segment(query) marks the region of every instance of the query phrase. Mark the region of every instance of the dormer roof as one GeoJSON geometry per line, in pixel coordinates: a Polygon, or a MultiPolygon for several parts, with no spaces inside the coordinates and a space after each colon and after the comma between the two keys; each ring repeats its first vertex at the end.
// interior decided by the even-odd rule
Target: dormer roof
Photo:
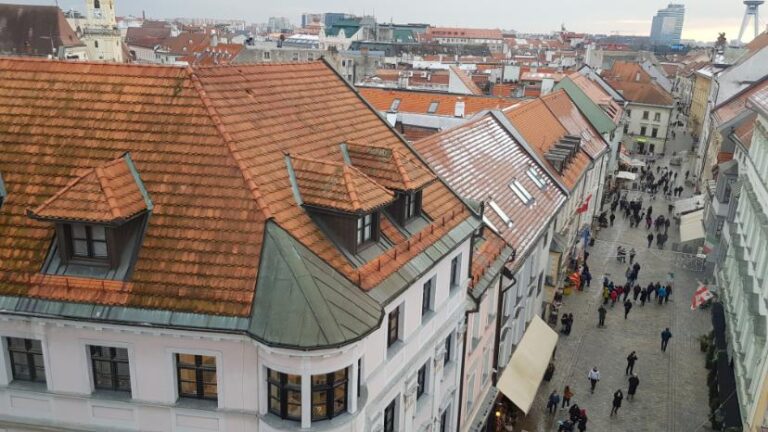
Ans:
{"type": "Polygon", "coordinates": [[[391,190],[406,191],[410,192],[421,189],[435,180],[436,176],[425,167],[401,151],[385,147],[354,143],[348,143],[344,145],[352,166],[358,169],[381,185],[391,190]]]}
{"type": "Polygon", "coordinates": [[[78,176],[36,208],[27,210],[29,216],[36,219],[87,222],[110,224],[119,224],[135,216],[152,208],[152,203],[129,155],[127,154],[94,168],[83,170],[78,176]]]}
{"type": "Polygon", "coordinates": [[[291,162],[299,193],[303,204],[311,206],[336,210],[351,213],[368,213],[393,201],[394,194],[353,166],[343,163],[291,156],[291,162]]]}

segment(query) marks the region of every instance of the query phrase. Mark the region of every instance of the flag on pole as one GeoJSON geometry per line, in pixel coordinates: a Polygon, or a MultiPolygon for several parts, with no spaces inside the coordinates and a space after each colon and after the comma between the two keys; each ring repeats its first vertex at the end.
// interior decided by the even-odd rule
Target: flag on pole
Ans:
{"type": "Polygon", "coordinates": [[[592,195],[593,194],[589,194],[586,198],[584,202],[577,208],[576,213],[579,214],[586,212],[588,210],[590,201],[591,201],[592,195]]]}
{"type": "Polygon", "coordinates": [[[694,294],[692,298],[691,306],[691,310],[695,310],[699,308],[703,304],[709,300],[713,298],[713,294],[711,292],[706,286],[700,283],[699,287],[694,294]]]}

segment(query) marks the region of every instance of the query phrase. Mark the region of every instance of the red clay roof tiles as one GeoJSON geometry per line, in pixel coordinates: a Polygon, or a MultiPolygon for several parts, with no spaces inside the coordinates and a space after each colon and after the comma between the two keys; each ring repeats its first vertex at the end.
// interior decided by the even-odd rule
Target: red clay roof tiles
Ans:
{"type": "Polygon", "coordinates": [[[301,198],[304,204],[318,207],[329,208],[351,213],[366,213],[391,202],[394,198],[393,193],[386,189],[352,166],[343,163],[314,159],[309,159],[293,156],[291,160],[301,198]]]}
{"type": "Polygon", "coordinates": [[[550,110],[557,118],[561,124],[567,131],[569,135],[582,138],[581,146],[591,158],[595,159],[609,147],[600,135],[582,115],[576,106],[565,91],[556,91],[541,98],[550,110]]]}
{"type": "Polygon", "coordinates": [[[424,190],[423,209],[435,222],[362,267],[356,269],[294,200],[284,154],[332,160],[342,142],[356,142],[391,148],[408,155],[412,152],[398,137],[327,64],[322,62],[185,68],[0,58],[0,168],[9,194],[0,216],[0,279],[0,294],[238,316],[250,314],[255,290],[265,224],[270,218],[322,259],[364,289],[370,289],[471,214],[441,181],[433,182],[424,190]],[[130,281],[115,294],[73,278],[65,278],[65,286],[84,288],[60,290],[61,283],[35,282],[53,237],[52,225],[27,218],[24,209],[37,207],[82,174],[82,169],[92,169],[116,158],[129,151],[154,206],[130,281]]]}
{"type": "Polygon", "coordinates": [[[35,209],[27,210],[32,216],[41,219],[97,222],[106,223],[113,223],[126,220],[149,209],[141,190],[141,186],[131,170],[129,157],[126,155],[95,168],[87,170],[35,209]]]}
{"type": "Polygon", "coordinates": [[[402,152],[385,147],[377,147],[354,143],[347,143],[347,153],[353,166],[372,178],[379,184],[391,190],[414,191],[422,188],[436,179],[435,175],[420,163],[402,152]]]}
{"type": "Polygon", "coordinates": [[[397,90],[368,87],[359,87],[358,92],[375,108],[380,111],[388,111],[395,99],[400,99],[399,112],[453,116],[455,112],[455,103],[461,99],[465,104],[465,115],[470,116],[484,110],[505,108],[513,105],[519,101],[514,99],[499,97],[449,94],[448,93],[406,90],[397,90]],[[437,103],[435,113],[430,113],[429,109],[433,102],[437,103]]]}

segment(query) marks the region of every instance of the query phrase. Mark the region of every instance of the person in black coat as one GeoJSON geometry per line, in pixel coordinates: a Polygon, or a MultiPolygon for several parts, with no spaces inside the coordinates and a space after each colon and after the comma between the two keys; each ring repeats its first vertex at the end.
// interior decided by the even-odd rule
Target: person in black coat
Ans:
{"type": "Polygon", "coordinates": [[[627,399],[629,400],[633,400],[636,392],[636,390],[639,384],[639,379],[637,375],[638,374],[632,374],[628,381],[629,381],[629,386],[627,395],[627,399]]]}
{"type": "Polygon", "coordinates": [[[636,355],[636,351],[633,351],[628,355],[627,360],[627,366],[625,371],[625,375],[633,375],[633,370],[636,360],[637,362],[638,356],[636,355]]]}
{"type": "Polygon", "coordinates": [[[618,414],[618,410],[621,406],[622,401],[624,396],[623,395],[621,388],[614,393],[612,405],[612,410],[610,415],[618,414]]]}

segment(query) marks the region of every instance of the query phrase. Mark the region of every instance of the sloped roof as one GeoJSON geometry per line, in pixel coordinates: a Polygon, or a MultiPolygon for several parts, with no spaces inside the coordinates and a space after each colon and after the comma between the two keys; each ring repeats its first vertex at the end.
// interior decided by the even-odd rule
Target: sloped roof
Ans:
{"type": "Polygon", "coordinates": [[[145,194],[143,184],[128,154],[122,157],[85,171],[35,209],[28,210],[29,214],[39,219],[98,222],[103,223],[116,223],[125,221],[140,213],[152,209],[152,203],[145,194]]]}
{"type": "Polygon", "coordinates": [[[729,99],[725,101],[715,108],[712,115],[715,120],[717,125],[723,125],[734,119],[739,115],[747,111],[746,103],[750,97],[757,94],[764,89],[768,88],[768,75],[762,79],[762,80],[747,87],[729,99]]]}
{"type": "Polygon", "coordinates": [[[579,87],[568,77],[556,85],[555,90],[563,89],[569,96],[592,125],[599,133],[609,133],[617,127],[607,113],[585,94],[583,90],[579,87]]]}
{"type": "Polygon", "coordinates": [[[607,82],[624,96],[630,102],[642,104],[662,106],[673,106],[674,100],[671,95],[658,85],[654,83],[633,82],[625,81],[618,81],[607,79],[607,82]]]}
{"type": "Polygon", "coordinates": [[[643,68],[641,64],[635,62],[619,61],[615,61],[612,65],[610,69],[603,72],[603,77],[611,80],[650,83],[651,81],[651,75],[643,68]]]}
{"type": "Polygon", "coordinates": [[[0,220],[0,271],[0,295],[52,299],[74,303],[94,303],[114,307],[182,312],[238,317],[250,316],[257,284],[266,221],[270,219],[345,278],[364,290],[371,290],[456,228],[470,232],[476,220],[459,199],[439,180],[424,189],[423,210],[434,221],[418,233],[360,267],[355,267],[294,200],[284,153],[332,160],[342,142],[361,142],[413,154],[392,129],[324,62],[203,67],[183,67],[54,61],[2,57],[0,69],[0,168],[9,193],[0,220]],[[71,290],[46,289],[51,279],[35,280],[54,234],[51,225],[27,218],[25,208],[36,208],[82,173],[116,158],[129,151],[154,206],[130,281],[122,285],[120,295],[100,295],[110,288],[91,280],[60,277],[71,290]],[[98,291],[99,295],[80,296],[77,286],[98,291]]]}
{"type": "Polygon", "coordinates": [[[455,128],[450,129],[416,142],[412,144],[437,174],[462,196],[475,201],[485,201],[484,216],[511,247],[517,250],[518,256],[523,256],[534,243],[541,231],[566,200],[566,195],[549,175],[514,137],[512,133],[490,113],[455,128]],[[533,203],[526,205],[508,185],[515,179],[533,196],[533,203]],[[512,222],[510,227],[501,217],[489,204],[492,200],[512,222]],[[528,174],[529,169],[544,181],[544,189],[540,188],[528,174]]]}
{"type": "Polygon", "coordinates": [[[592,159],[596,159],[603,153],[608,150],[608,145],[600,135],[582,115],[578,108],[565,91],[560,90],[551,93],[541,98],[550,110],[557,118],[569,135],[576,136],[581,138],[581,147],[592,159]]]}
{"type": "Polygon", "coordinates": [[[610,117],[614,125],[618,125],[623,114],[623,107],[615,101],[611,95],[607,92],[597,83],[593,81],[587,76],[577,72],[567,76],[571,81],[589,97],[591,101],[599,106],[606,115],[610,117]]]}
{"type": "Polygon", "coordinates": [[[126,32],[125,43],[131,46],[136,46],[148,48],[153,48],[158,45],[171,36],[171,29],[170,25],[166,26],[160,26],[156,27],[152,26],[147,27],[147,21],[144,21],[143,27],[129,27],[126,32]]]}
{"type": "Polygon", "coordinates": [[[455,104],[460,100],[465,102],[465,115],[470,116],[485,110],[506,108],[520,101],[509,98],[485,96],[479,96],[422,91],[406,90],[396,90],[368,87],[358,87],[359,93],[372,105],[379,111],[388,111],[395,99],[400,99],[399,112],[429,114],[429,109],[433,101],[437,103],[434,115],[453,116],[455,112],[455,104]]]}
{"type": "Polygon", "coordinates": [[[501,40],[503,38],[501,30],[497,29],[462,28],[442,27],[428,27],[426,31],[427,38],[440,37],[456,38],[479,39],[497,39],[501,40]]]}
{"type": "MultiPolygon", "coordinates": [[[[568,132],[562,125],[557,118],[548,108],[542,99],[538,98],[534,100],[508,108],[503,111],[506,117],[538,154],[540,160],[545,160],[546,153],[556,145],[568,132]]],[[[576,185],[590,163],[588,155],[581,148],[560,174],[549,162],[544,162],[552,174],[558,177],[568,190],[573,191],[576,185]]]]}
{"type": "Polygon", "coordinates": [[[751,109],[755,109],[760,111],[762,115],[768,117],[768,89],[763,89],[748,98],[748,103],[751,109]]]}
{"type": "Polygon", "coordinates": [[[56,50],[60,47],[84,46],[66,20],[61,10],[55,6],[0,4],[0,54],[40,56],[56,55],[56,50]]]}
{"type": "Polygon", "coordinates": [[[386,189],[352,166],[343,163],[292,156],[292,164],[301,198],[305,205],[327,208],[353,213],[366,213],[391,202],[394,197],[392,192],[386,189]]]}
{"type": "Polygon", "coordinates": [[[420,163],[416,162],[414,158],[400,151],[385,147],[378,147],[356,143],[347,143],[346,148],[351,164],[381,185],[391,190],[408,191],[415,191],[436,180],[436,176],[420,163]]]}
{"type": "Polygon", "coordinates": [[[483,95],[482,91],[467,73],[455,65],[450,66],[451,73],[455,75],[472,95],[483,95]]]}

